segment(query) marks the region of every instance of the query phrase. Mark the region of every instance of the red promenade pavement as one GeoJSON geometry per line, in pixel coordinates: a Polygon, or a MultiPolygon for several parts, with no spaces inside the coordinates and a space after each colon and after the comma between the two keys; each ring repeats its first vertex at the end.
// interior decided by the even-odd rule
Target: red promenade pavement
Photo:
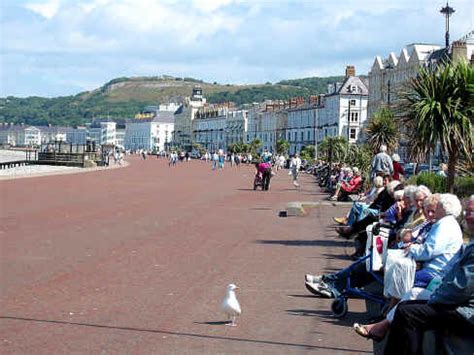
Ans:
{"type": "Polygon", "coordinates": [[[331,318],[330,301],[311,296],[304,287],[304,273],[319,273],[335,270],[350,263],[343,257],[352,250],[334,234],[331,216],[342,213],[340,207],[320,206],[305,217],[279,218],[277,213],[292,201],[315,201],[323,198],[310,176],[303,176],[301,190],[294,190],[286,170],[274,178],[269,192],[251,191],[253,169],[247,166],[214,172],[203,162],[194,161],[169,168],[164,160],[148,159],[144,161],[132,157],[130,167],[95,172],[0,181],[0,236],[1,258],[0,353],[5,354],[55,354],[78,353],[99,354],[236,353],[297,353],[346,354],[371,352],[371,344],[351,331],[350,325],[362,318],[365,309],[362,300],[349,301],[350,314],[343,320],[331,318]],[[241,287],[237,295],[244,311],[235,328],[222,325],[224,318],[219,307],[229,281],[241,287]]]}

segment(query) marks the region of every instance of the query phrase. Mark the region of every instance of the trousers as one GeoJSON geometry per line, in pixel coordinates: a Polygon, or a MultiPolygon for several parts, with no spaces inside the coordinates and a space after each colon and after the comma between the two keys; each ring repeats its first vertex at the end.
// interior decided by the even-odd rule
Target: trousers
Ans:
{"type": "Polygon", "coordinates": [[[465,330],[466,328],[473,327],[454,309],[457,306],[436,304],[428,304],[426,300],[413,300],[399,303],[392,323],[390,329],[384,354],[387,355],[413,354],[422,355],[423,332],[427,330],[440,330],[449,329],[455,331],[465,330]]]}

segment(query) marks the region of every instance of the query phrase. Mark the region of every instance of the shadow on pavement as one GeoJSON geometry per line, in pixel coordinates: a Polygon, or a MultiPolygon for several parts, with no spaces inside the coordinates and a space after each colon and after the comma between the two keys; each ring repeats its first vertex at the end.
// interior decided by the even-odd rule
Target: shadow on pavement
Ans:
{"type": "Polygon", "coordinates": [[[265,244],[283,245],[288,246],[312,246],[333,247],[345,247],[347,242],[343,240],[339,241],[340,240],[256,240],[256,243],[265,244]]]}
{"type": "MultiPolygon", "coordinates": [[[[289,309],[291,310],[286,310],[288,314],[292,315],[301,316],[316,316],[320,318],[325,318],[321,321],[325,322],[338,325],[352,327],[353,323],[362,321],[367,319],[367,312],[349,312],[343,319],[339,319],[334,316],[330,310],[318,310],[296,309],[289,309]]],[[[328,303],[328,308],[330,307],[330,303],[328,303]]]]}
{"type": "Polygon", "coordinates": [[[292,348],[315,349],[320,349],[332,352],[337,351],[337,352],[364,353],[371,353],[371,352],[355,349],[349,349],[325,346],[319,346],[308,344],[291,343],[274,341],[245,338],[239,338],[191,333],[167,331],[155,329],[151,329],[121,326],[113,326],[97,324],[65,321],[57,320],[49,320],[8,316],[0,316],[0,319],[8,320],[32,322],[49,323],[53,324],[66,325],[80,326],[105,329],[151,333],[160,334],[184,336],[196,338],[230,341],[245,343],[250,343],[283,346],[292,348]]]}
{"type": "Polygon", "coordinates": [[[225,325],[231,323],[228,321],[211,321],[207,322],[192,322],[196,324],[207,325],[225,325]]]}

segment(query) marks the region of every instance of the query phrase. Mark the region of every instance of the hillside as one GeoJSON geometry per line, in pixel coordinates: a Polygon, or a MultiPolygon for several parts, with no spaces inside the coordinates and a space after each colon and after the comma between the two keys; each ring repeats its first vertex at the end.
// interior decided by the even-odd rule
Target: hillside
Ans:
{"type": "Polygon", "coordinates": [[[202,87],[204,95],[210,103],[229,101],[234,102],[238,105],[254,102],[261,102],[267,99],[286,99],[296,96],[307,96],[325,92],[328,83],[343,79],[343,77],[317,78],[308,78],[283,81],[275,84],[247,85],[223,85],[215,83],[208,83],[192,78],[177,78],[168,76],[146,77],[118,78],[110,81],[98,89],[71,96],[52,98],[33,97],[23,98],[12,97],[0,98],[0,122],[22,123],[34,125],[79,125],[90,121],[94,118],[108,117],[120,120],[130,118],[136,113],[141,111],[145,106],[179,100],[190,95],[194,86],[198,84],[202,87]]]}

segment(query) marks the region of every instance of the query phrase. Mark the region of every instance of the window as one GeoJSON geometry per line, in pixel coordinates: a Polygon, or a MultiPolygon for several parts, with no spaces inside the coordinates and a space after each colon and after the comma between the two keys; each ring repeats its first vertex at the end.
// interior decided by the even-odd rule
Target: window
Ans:
{"type": "Polygon", "coordinates": [[[304,132],[301,132],[301,141],[305,140],[304,139],[304,132]]]}
{"type": "Polygon", "coordinates": [[[351,128],[350,131],[350,139],[354,139],[352,140],[356,139],[356,133],[357,133],[355,128],[351,128]]]}
{"type": "Polygon", "coordinates": [[[349,105],[351,106],[355,106],[356,104],[356,100],[355,99],[351,99],[350,101],[349,99],[349,105]]]}
{"type": "Polygon", "coordinates": [[[308,142],[311,138],[309,130],[307,133],[306,131],[306,140],[308,140],[308,142]]]}
{"type": "Polygon", "coordinates": [[[350,121],[353,122],[358,122],[358,117],[359,113],[357,112],[351,112],[350,121]]]}

